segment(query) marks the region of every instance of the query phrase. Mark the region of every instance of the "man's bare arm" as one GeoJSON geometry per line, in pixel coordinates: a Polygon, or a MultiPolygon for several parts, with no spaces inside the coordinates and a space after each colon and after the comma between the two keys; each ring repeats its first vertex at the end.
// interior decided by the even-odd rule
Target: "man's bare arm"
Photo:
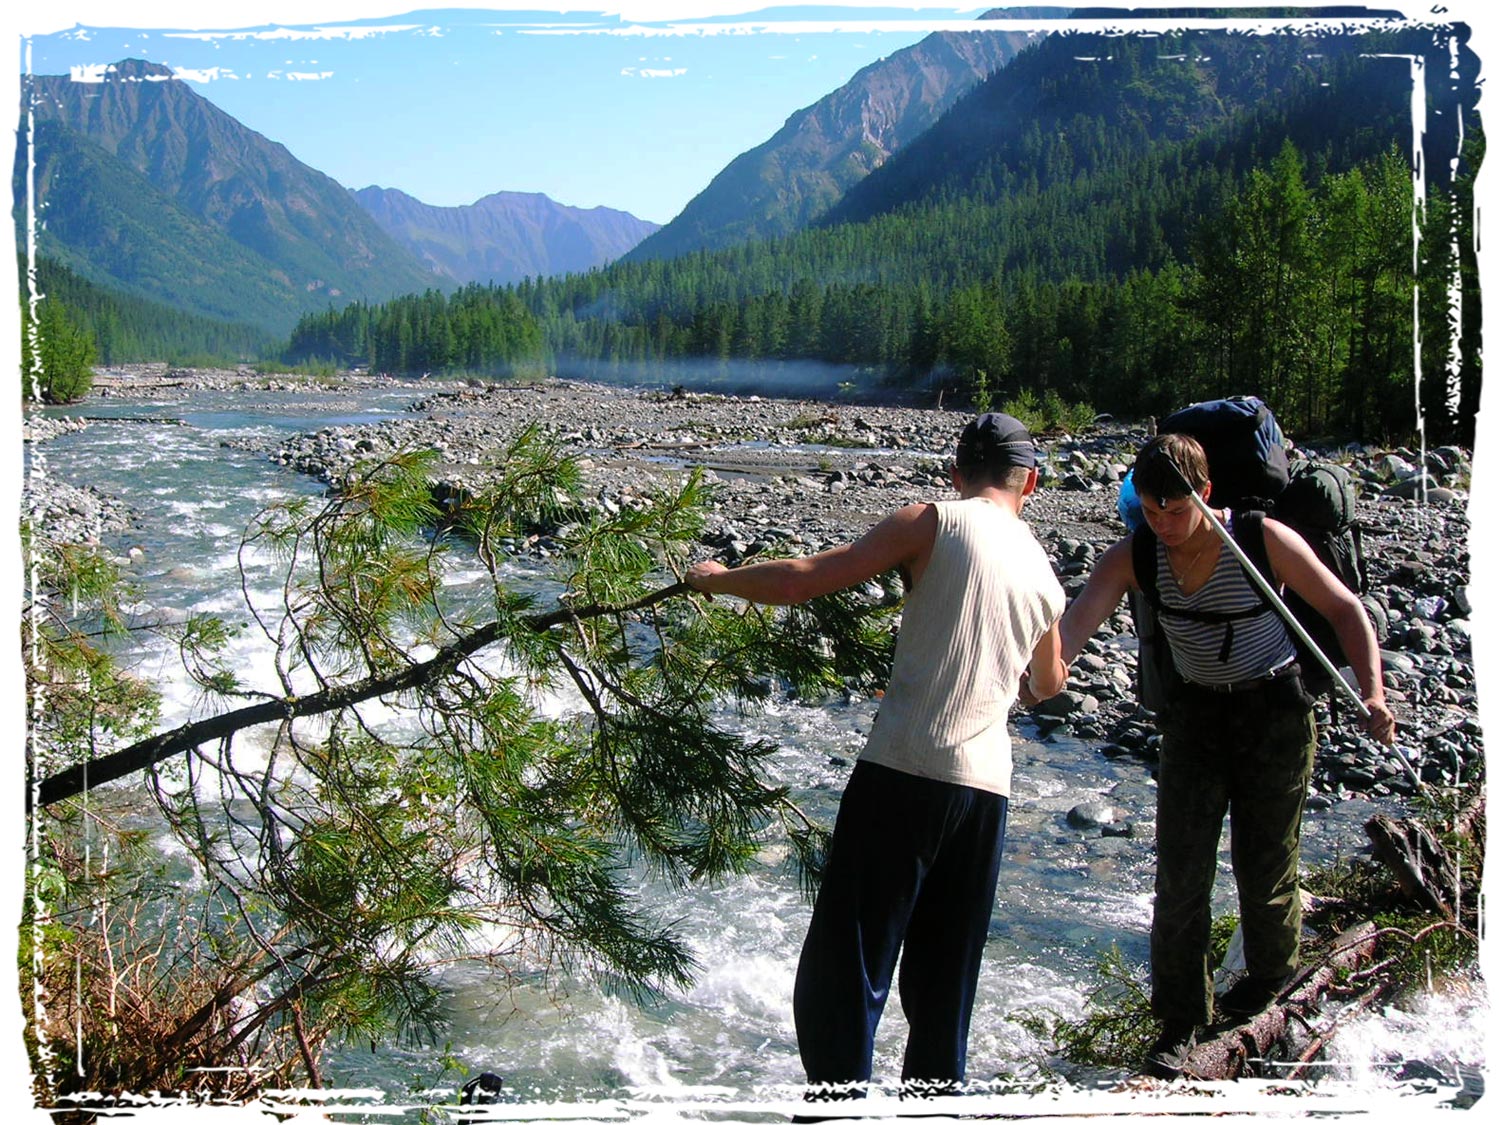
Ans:
{"type": "Polygon", "coordinates": [[[1054,622],[1037,644],[1032,653],[1025,679],[1025,684],[1033,702],[1048,698],[1060,692],[1066,684],[1068,676],[1068,664],[1062,657],[1062,642],[1058,623],[1054,622]]]}
{"type": "Polygon", "coordinates": [[[707,594],[727,594],[763,604],[782,605],[795,604],[861,583],[898,567],[914,573],[917,562],[926,560],[937,532],[937,514],[934,505],[919,502],[892,513],[855,542],[809,556],[754,563],[732,569],[711,561],[697,563],[689,568],[684,578],[691,587],[707,594]]]}
{"type": "Polygon", "coordinates": [[[1061,669],[1061,682],[1048,692],[1049,680],[1035,678],[1035,671],[1030,668],[1022,678],[1018,700],[1025,706],[1032,706],[1059,691],[1066,685],[1069,667],[1090,638],[1114,610],[1125,593],[1136,587],[1129,537],[1109,548],[1100,559],[1083,590],[1071,603],[1053,630],[1058,636],[1058,659],[1061,669]]]}

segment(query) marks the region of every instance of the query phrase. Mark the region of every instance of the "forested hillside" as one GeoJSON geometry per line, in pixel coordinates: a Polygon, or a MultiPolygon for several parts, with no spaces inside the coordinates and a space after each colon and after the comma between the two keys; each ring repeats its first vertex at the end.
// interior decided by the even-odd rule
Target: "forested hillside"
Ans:
{"type": "Polygon", "coordinates": [[[406,373],[461,372],[478,374],[507,375],[541,362],[547,356],[541,326],[516,292],[508,288],[470,284],[450,296],[434,290],[378,305],[354,304],[321,316],[304,318],[293,335],[287,356],[294,361],[328,358],[345,363],[367,363],[373,371],[406,373]]]}
{"type": "MultiPolygon", "coordinates": [[[[1216,394],[1259,392],[1300,432],[1403,437],[1416,427],[1411,374],[1421,361],[1430,435],[1466,436],[1478,403],[1477,278],[1472,247],[1470,185],[1483,147],[1473,109],[1475,60],[1462,46],[1462,28],[1447,36],[1422,28],[1397,35],[1259,36],[1210,31],[1131,36],[1057,35],[1031,48],[964,99],[928,133],[855,189],[819,230],[666,261],[641,262],[509,290],[537,320],[551,359],[585,374],[674,377],[667,360],[815,360],[840,366],[859,388],[1055,393],[1106,410],[1140,415],[1216,394]],[[1425,54],[1429,119],[1424,208],[1416,211],[1411,165],[1411,64],[1402,54],[1425,54]],[[1441,146],[1456,154],[1460,118],[1468,141],[1451,184],[1441,146]],[[1413,289],[1417,290],[1422,352],[1414,355],[1413,289]],[[1450,43],[1458,44],[1460,82],[1448,81],[1450,43]],[[1413,277],[1413,235],[1419,225],[1424,253],[1413,277]],[[1462,316],[1449,323],[1454,292],[1462,295],[1462,316]]],[[[329,317],[309,317],[292,337],[292,357],[310,357],[327,345],[329,317]]],[[[345,339],[346,355],[369,355],[370,342],[345,339]]],[[[428,360],[452,353],[413,340],[428,360]]]]}
{"type": "MultiPolygon", "coordinates": [[[[179,363],[206,360],[222,362],[232,359],[253,360],[276,353],[278,340],[257,326],[189,314],[167,306],[97,286],[50,259],[40,258],[36,264],[37,288],[47,302],[65,307],[73,323],[95,340],[97,362],[104,365],[161,360],[179,363]]],[[[21,275],[25,277],[25,263],[20,264],[21,275]]]]}
{"type": "MultiPolygon", "coordinates": [[[[845,85],[790,116],[773,137],[735,158],[669,223],[625,256],[632,261],[678,257],[684,253],[786,235],[806,226],[839,200],[842,194],[933,124],[966,90],[1003,65],[1035,37],[1032,33],[994,29],[982,32],[937,32],[860,70],[845,85]]],[[[981,20],[1024,18],[1031,9],[984,13],[981,20]]],[[[1036,14],[1061,15],[1061,10],[1036,9],[1036,14]]]]}

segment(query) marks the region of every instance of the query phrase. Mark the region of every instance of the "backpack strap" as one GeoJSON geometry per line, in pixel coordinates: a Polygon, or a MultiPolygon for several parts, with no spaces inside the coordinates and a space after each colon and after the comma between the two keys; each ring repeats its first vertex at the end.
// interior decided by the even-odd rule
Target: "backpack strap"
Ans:
{"type": "Polygon", "coordinates": [[[1132,563],[1136,581],[1152,610],[1159,610],[1161,604],[1158,586],[1157,537],[1148,524],[1143,521],[1132,534],[1132,563]]]}
{"type": "MultiPolygon", "coordinates": [[[[1227,661],[1233,646],[1235,621],[1258,616],[1272,610],[1270,602],[1255,584],[1251,583],[1259,604],[1255,607],[1231,613],[1180,608],[1163,605],[1159,590],[1159,570],[1157,554],[1157,537],[1144,522],[1132,535],[1132,562],[1137,583],[1152,609],[1159,615],[1211,624],[1225,624],[1225,632],[1219,655],[1219,661],[1227,661]]],[[[1232,532],[1235,542],[1270,583],[1276,584],[1264,541],[1264,511],[1249,509],[1233,513],[1232,532]]]]}
{"type": "MultiPolygon", "coordinates": [[[[1278,584],[1265,546],[1264,522],[1268,514],[1263,510],[1250,509],[1233,512],[1232,531],[1234,541],[1254,564],[1259,572],[1273,588],[1278,584]]],[[[1269,601],[1259,587],[1251,583],[1262,603],[1269,607],[1269,601]]]]}
{"type": "MultiPolygon", "coordinates": [[[[1144,521],[1132,534],[1132,564],[1137,584],[1154,610],[1161,611],[1156,535],[1144,521]]],[[[1276,581],[1265,546],[1263,526],[1266,514],[1263,510],[1234,510],[1231,530],[1235,541],[1273,587],[1276,581]]],[[[1248,615],[1244,613],[1231,615],[1168,609],[1167,613],[1195,620],[1221,621],[1248,615]]],[[[1269,602],[1259,588],[1251,583],[1263,605],[1269,608],[1269,602]]]]}

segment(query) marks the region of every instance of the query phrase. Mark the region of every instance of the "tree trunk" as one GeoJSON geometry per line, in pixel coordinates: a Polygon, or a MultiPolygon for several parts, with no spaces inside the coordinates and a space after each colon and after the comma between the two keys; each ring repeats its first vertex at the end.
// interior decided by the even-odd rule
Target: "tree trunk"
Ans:
{"type": "MultiPolygon", "coordinates": [[[[433,657],[389,673],[372,675],[301,697],[268,700],[159,733],[113,753],[64,769],[27,788],[27,813],[32,812],[32,801],[43,807],[81,794],[94,787],[145,769],[166,758],[211,741],[223,739],[252,726],[329,713],[372,699],[418,689],[453,672],[465,659],[504,638],[506,622],[492,622],[476,628],[438,650],[433,657]]],[[[590,605],[564,608],[524,618],[522,623],[539,634],[555,626],[589,618],[643,609],[689,590],[685,583],[679,580],[625,606],[590,605]]]]}
{"type": "MultiPolygon", "coordinates": [[[[1305,1064],[1319,1053],[1335,1033],[1339,1022],[1315,1030],[1304,1017],[1316,1011],[1319,1000],[1341,973],[1358,968],[1374,956],[1377,929],[1373,922],[1363,922],[1341,933],[1326,960],[1296,983],[1295,987],[1264,1012],[1246,1022],[1223,1029],[1197,1046],[1186,1061],[1183,1074],[1197,1079],[1222,1080],[1248,1075],[1257,1059],[1263,1059],[1281,1042],[1294,1037],[1294,1022],[1308,1029],[1308,1043],[1297,1060],[1305,1064]]],[[[1424,824],[1409,820],[1398,821],[1380,814],[1365,823],[1377,859],[1391,870],[1404,894],[1422,909],[1432,911],[1451,924],[1457,911],[1458,866],[1448,850],[1424,824]]],[[[1483,830],[1484,800],[1482,795],[1455,815],[1452,831],[1461,837],[1483,830]]],[[[1392,984],[1377,982],[1355,1003],[1365,1007],[1378,999],[1392,984]]],[[[1293,1073],[1293,1078],[1306,1069],[1304,1064],[1293,1073]]]]}
{"type": "Polygon", "coordinates": [[[1446,848],[1425,825],[1407,819],[1399,822],[1380,814],[1367,822],[1364,829],[1373,843],[1376,857],[1393,872],[1404,895],[1422,909],[1437,913],[1447,920],[1453,920],[1454,914],[1447,898],[1456,884],[1456,867],[1446,848]]]}
{"type": "Polygon", "coordinates": [[[1199,1044],[1189,1056],[1183,1069],[1183,1076],[1201,1080],[1225,1080],[1249,1075],[1255,1062],[1266,1057],[1275,1045],[1288,1036],[1291,1023],[1300,1019],[1302,1013],[1315,1011],[1322,996],[1342,972],[1356,968],[1371,959],[1374,953],[1376,928],[1373,923],[1365,922],[1340,933],[1324,963],[1307,974],[1275,1004],[1249,1021],[1228,1028],[1199,1044]]]}

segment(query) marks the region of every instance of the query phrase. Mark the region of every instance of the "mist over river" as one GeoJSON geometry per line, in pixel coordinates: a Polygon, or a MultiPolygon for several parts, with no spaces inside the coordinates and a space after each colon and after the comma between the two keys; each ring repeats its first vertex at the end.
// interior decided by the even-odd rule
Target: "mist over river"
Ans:
{"type": "MultiPolygon", "coordinates": [[[[350,1104],[412,1105],[451,1102],[464,1078],[486,1070],[505,1076],[505,1103],[570,1103],[578,1115],[618,1119],[669,1111],[716,1118],[778,1113],[795,1101],[802,1076],[792,1025],[791,994],[797,956],[810,909],[774,840],[754,870],[716,885],[677,891],[637,874],[639,899],[658,917],[678,920],[701,965],[693,986],[644,1006],[602,993],[588,978],[549,988],[523,973],[503,986],[481,967],[459,961],[443,969],[450,1023],[434,1045],[343,1044],[324,1062],[329,1086],[364,1092],[350,1104]]],[[[1016,763],[1006,850],[970,1041],[969,1078],[990,1083],[1011,1111],[1035,1097],[1066,1109],[1071,1095],[1113,1085],[1128,1074],[1070,1067],[1012,1016],[1039,1007],[1072,1017],[1082,1013],[1098,955],[1114,942],[1130,963],[1145,963],[1151,898],[1154,784],[1139,759],[1103,756],[1094,740],[1042,732],[1028,715],[1013,719],[1016,763]],[[1068,812],[1100,800],[1124,812],[1120,836],[1072,825],[1068,812]]],[[[28,448],[50,481],[95,488],[126,503],[137,517],[130,529],[105,541],[111,551],[141,550],[128,571],[138,586],[139,612],[207,612],[244,619],[236,561],[241,533],[258,509],[285,497],[321,495],[325,485],[266,456],[287,435],[400,417],[423,390],[375,382],[295,391],[163,389],[157,397],[101,398],[46,414],[88,416],[89,426],[28,448]]],[[[1420,1060],[1441,1076],[1426,1087],[1450,1097],[1453,1067],[1483,1065],[1485,1005],[1461,994],[1434,998],[1422,1013],[1392,1012],[1359,1017],[1321,1071],[1338,1104],[1357,1111],[1398,1089],[1423,1106],[1429,1100],[1397,1079],[1403,1060],[1420,1060]]],[[[769,767],[809,814],[831,826],[840,791],[874,717],[877,700],[859,697],[808,705],[776,693],[754,714],[725,709],[724,724],[780,746],[769,767]]],[[[1365,850],[1364,822],[1378,811],[1400,816],[1400,802],[1388,797],[1341,800],[1307,815],[1303,863],[1314,866],[1365,850]]],[[[162,727],[201,717],[201,700],[165,645],[135,652],[146,674],[162,687],[162,727]]],[[[906,1029],[895,988],[877,1042],[876,1077],[896,1078],[906,1029]]],[[[247,629],[233,640],[232,662],[247,683],[271,686],[269,650],[247,629]]],[[[549,581],[545,560],[518,558],[510,565],[517,585],[546,591],[549,581]]],[[[1225,842],[1218,908],[1234,911],[1225,842]]],[[[456,583],[482,578],[457,552],[456,583]]],[[[1257,1086],[1247,1081],[1219,1109],[1252,1098],[1257,1086]]]]}

